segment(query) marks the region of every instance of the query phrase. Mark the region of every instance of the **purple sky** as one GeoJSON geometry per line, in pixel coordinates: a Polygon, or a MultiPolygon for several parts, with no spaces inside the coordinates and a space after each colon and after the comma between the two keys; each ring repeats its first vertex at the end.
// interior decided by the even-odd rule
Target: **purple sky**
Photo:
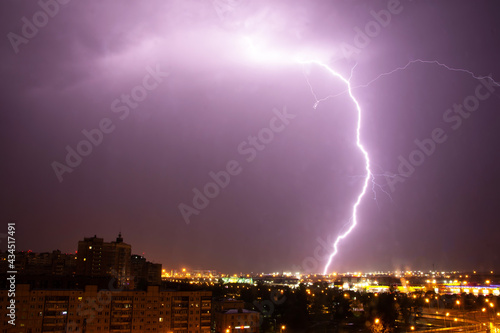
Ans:
{"type": "MultiPolygon", "coordinates": [[[[95,234],[111,242],[120,230],[135,252],[172,270],[183,266],[232,272],[305,270],[322,271],[326,252],[319,245],[334,238],[348,222],[363,179],[363,158],[355,144],[355,107],[346,93],[324,101],[314,110],[315,99],[308,85],[308,80],[318,98],[342,92],[346,86],[317,66],[294,64],[296,57],[320,59],[346,76],[356,63],[351,85],[358,86],[417,59],[437,61],[500,81],[498,4],[494,1],[314,1],[194,0],[132,2],[59,0],[9,1],[0,2],[0,31],[3,36],[0,52],[2,78],[0,127],[2,160],[1,200],[5,234],[7,221],[17,219],[17,249],[76,251],[77,241],[95,234]],[[225,170],[228,163],[237,163],[228,185],[186,224],[178,207],[181,203],[193,207],[194,187],[201,190],[212,181],[210,173],[225,170]],[[99,144],[67,173],[67,146],[76,151],[87,130],[99,144]],[[252,137],[260,134],[268,144],[252,146],[252,137]],[[53,164],[66,165],[58,178],[53,164]],[[111,133],[95,134],[96,127],[111,133]],[[289,119],[282,119],[285,107],[289,119]]],[[[332,271],[416,269],[498,269],[499,200],[500,87],[482,83],[464,72],[451,71],[432,63],[417,63],[353,91],[364,112],[361,137],[369,153],[378,186],[368,192],[359,209],[359,224],[342,244],[331,266],[332,271]],[[401,161],[424,156],[423,162],[403,178],[387,178],[397,172],[401,161]],[[428,155],[419,152],[415,139],[428,143],[434,131],[441,140],[428,155]],[[476,111],[457,113],[452,108],[465,102],[476,111]],[[406,181],[388,185],[387,179],[406,181]]]]}

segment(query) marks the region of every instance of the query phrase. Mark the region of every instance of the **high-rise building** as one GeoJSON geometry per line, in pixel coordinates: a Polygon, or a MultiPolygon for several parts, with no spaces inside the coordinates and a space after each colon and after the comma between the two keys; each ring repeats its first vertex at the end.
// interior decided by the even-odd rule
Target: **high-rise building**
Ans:
{"type": "Polygon", "coordinates": [[[147,261],[145,257],[138,255],[131,255],[131,275],[134,280],[134,285],[136,288],[144,284],[151,285],[160,285],[161,281],[162,265],[153,263],[147,261]]]}
{"type": "Polygon", "coordinates": [[[91,237],[78,242],[77,265],[77,274],[92,277],[107,276],[111,276],[116,278],[120,286],[128,285],[130,278],[130,267],[131,245],[124,243],[120,233],[115,241],[110,243],[104,242],[102,238],[97,238],[97,236],[91,237]]]}
{"type": "Polygon", "coordinates": [[[115,242],[110,243],[111,266],[115,273],[120,285],[128,285],[130,281],[130,271],[131,249],[131,245],[124,243],[120,233],[115,242]]]}
{"type": "Polygon", "coordinates": [[[103,260],[104,255],[103,254],[104,242],[102,238],[98,238],[95,236],[90,238],[84,238],[84,240],[78,242],[77,261],[77,274],[87,276],[104,276],[108,274],[107,268],[104,263],[103,260]]]}

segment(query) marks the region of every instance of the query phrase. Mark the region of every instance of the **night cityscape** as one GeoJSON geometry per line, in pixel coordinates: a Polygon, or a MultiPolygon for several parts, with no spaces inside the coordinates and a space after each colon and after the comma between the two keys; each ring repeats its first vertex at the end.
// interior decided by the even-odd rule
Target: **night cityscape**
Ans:
{"type": "Polygon", "coordinates": [[[113,241],[107,242],[97,236],[80,239],[75,253],[63,253],[58,250],[42,253],[29,251],[15,252],[16,261],[13,268],[9,266],[9,252],[3,253],[0,259],[2,272],[15,272],[16,285],[12,288],[7,274],[5,287],[0,292],[0,301],[6,304],[2,308],[5,331],[13,330],[7,326],[10,312],[8,301],[10,292],[15,292],[17,320],[22,331],[90,331],[140,331],[240,332],[359,331],[381,332],[390,331],[495,331],[500,321],[500,275],[493,272],[457,272],[417,271],[332,273],[327,275],[295,272],[251,273],[227,274],[215,270],[167,269],[160,264],[150,262],[143,256],[132,254],[132,248],[120,235],[113,241]]]}
{"type": "Polygon", "coordinates": [[[0,333],[17,332],[321,333],[478,332],[500,333],[500,259],[499,244],[500,138],[500,64],[497,51],[500,45],[499,5],[496,1],[364,0],[161,0],[120,2],[116,0],[6,0],[0,3],[1,106],[0,123],[2,162],[2,221],[0,234],[0,333]]]}

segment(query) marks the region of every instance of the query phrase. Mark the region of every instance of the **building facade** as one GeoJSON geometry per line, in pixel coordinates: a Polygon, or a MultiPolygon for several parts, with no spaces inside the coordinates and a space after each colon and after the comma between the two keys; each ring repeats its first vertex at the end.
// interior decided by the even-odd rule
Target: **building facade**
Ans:
{"type": "Polygon", "coordinates": [[[97,286],[86,286],[84,290],[32,290],[29,285],[19,284],[16,288],[16,316],[15,327],[8,323],[7,308],[10,300],[6,290],[0,290],[0,332],[24,332],[29,333],[44,332],[149,332],[192,333],[209,333],[211,325],[211,292],[203,291],[160,291],[159,286],[149,286],[147,291],[117,290],[104,290],[98,291],[97,286]]]}
{"type": "Polygon", "coordinates": [[[213,325],[215,333],[258,333],[260,325],[260,313],[258,312],[244,309],[244,302],[236,300],[221,300],[214,302],[214,321],[213,325]]]}

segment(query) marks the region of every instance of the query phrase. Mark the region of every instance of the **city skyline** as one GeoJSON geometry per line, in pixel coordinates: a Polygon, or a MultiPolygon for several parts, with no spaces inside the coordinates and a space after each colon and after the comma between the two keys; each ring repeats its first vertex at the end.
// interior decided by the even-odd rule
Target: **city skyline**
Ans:
{"type": "MultiPolygon", "coordinates": [[[[74,252],[76,241],[94,235],[112,241],[120,231],[126,243],[149,260],[170,267],[241,272],[303,271],[322,272],[335,239],[346,231],[365,176],[363,156],[356,146],[356,109],[345,90],[346,85],[315,64],[298,64],[296,58],[320,60],[352,81],[353,93],[363,109],[360,137],[370,157],[374,180],[358,207],[358,224],[339,246],[339,251],[329,268],[331,272],[420,269],[500,271],[496,237],[500,231],[496,203],[500,186],[498,144],[500,69],[496,52],[499,36],[495,1],[446,3],[401,1],[277,1],[270,4],[263,1],[172,1],[129,4],[46,0],[28,3],[1,3],[0,31],[4,36],[0,53],[3,74],[1,99],[4,109],[0,116],[2,163],[3,238],[9,221],[16,221],[16,250],[74,252]]],[[[7,241],[0,237],[0,250],[5,251],[7,241]]]]}
{"type": "MultiPolygon", "coordinates": [[[[468,270],[446,269],[442,270],[434,266],[430,269],[423,269],[407,267],[405,269],[389,270],[377,269],[369,271],[364,270],[342,271],[334,271],[324,274],[319,271],[315,271],[307,270],[308,265],[294,266],[288,270],[276,270],[256,272],[250,271],[222,271],[214,267],[193,267],[188,263],[176,267],[170,266],[163,266],[163,271],[162,275],[166,273],[175,273],[183,276],[187,275],[197,274],[201,272],[205,275],[208,274],[216,276],[261,276],[265,275],[282,276],[293,276],[298,273],[305,276],[329,276],[331,277],[344,275],[363,276],[367,276],[375,274],[389,274],[404,277],[405,275],[414,276],[438,276],[442,277],[448,274],[464,274],[468,273],[479,276],[485,275],[487,276],[496,273],[492,270],[487,270],[479,271],[475,269],[468,270]]],[[[138,254],[132,250],[133,246],[124,241],[120,232],[114,241],[111,239],[108,243],[107,239],[100,237],[96,234],[90,237],[86,237],[77,241],[76,249],[80,248],[80,252],[77,250],[66,252],[56,249],[51,249],[39,252],[21,249],[14,251],[18,255],[21,253],[35,255],[59,253],[58,255],[63,254],[67,256],[74,255],[75,263],[80,262],[85,257],[92,256],[90,253],[94,246],[92,244],[96,241],[99,246],[114,246],[121,243],[126,248],[130,248],[130,253],[129,257],[140,259],[144,261],[149,260],[145,253],[138,254]]],[[[161,262],[149,262],[147,263],[163,265],[161,262]]],[[[11,252],[0,252],[4,257],[11,252]]],[[[76,269],[75,274],[81,275],[76,269]]],[[[21,275],[26,273],[20,271],[21,275]]],[[[75,269],[71,265],[70,269],[75,269]]],[[[88,271],[87,273],[82,275],[89,275],[88,271]]],[[[126,272],[124,276],[129,276],[126,272]]],[[[312,256],[310,259],[315,260],[312,256]]]]}

